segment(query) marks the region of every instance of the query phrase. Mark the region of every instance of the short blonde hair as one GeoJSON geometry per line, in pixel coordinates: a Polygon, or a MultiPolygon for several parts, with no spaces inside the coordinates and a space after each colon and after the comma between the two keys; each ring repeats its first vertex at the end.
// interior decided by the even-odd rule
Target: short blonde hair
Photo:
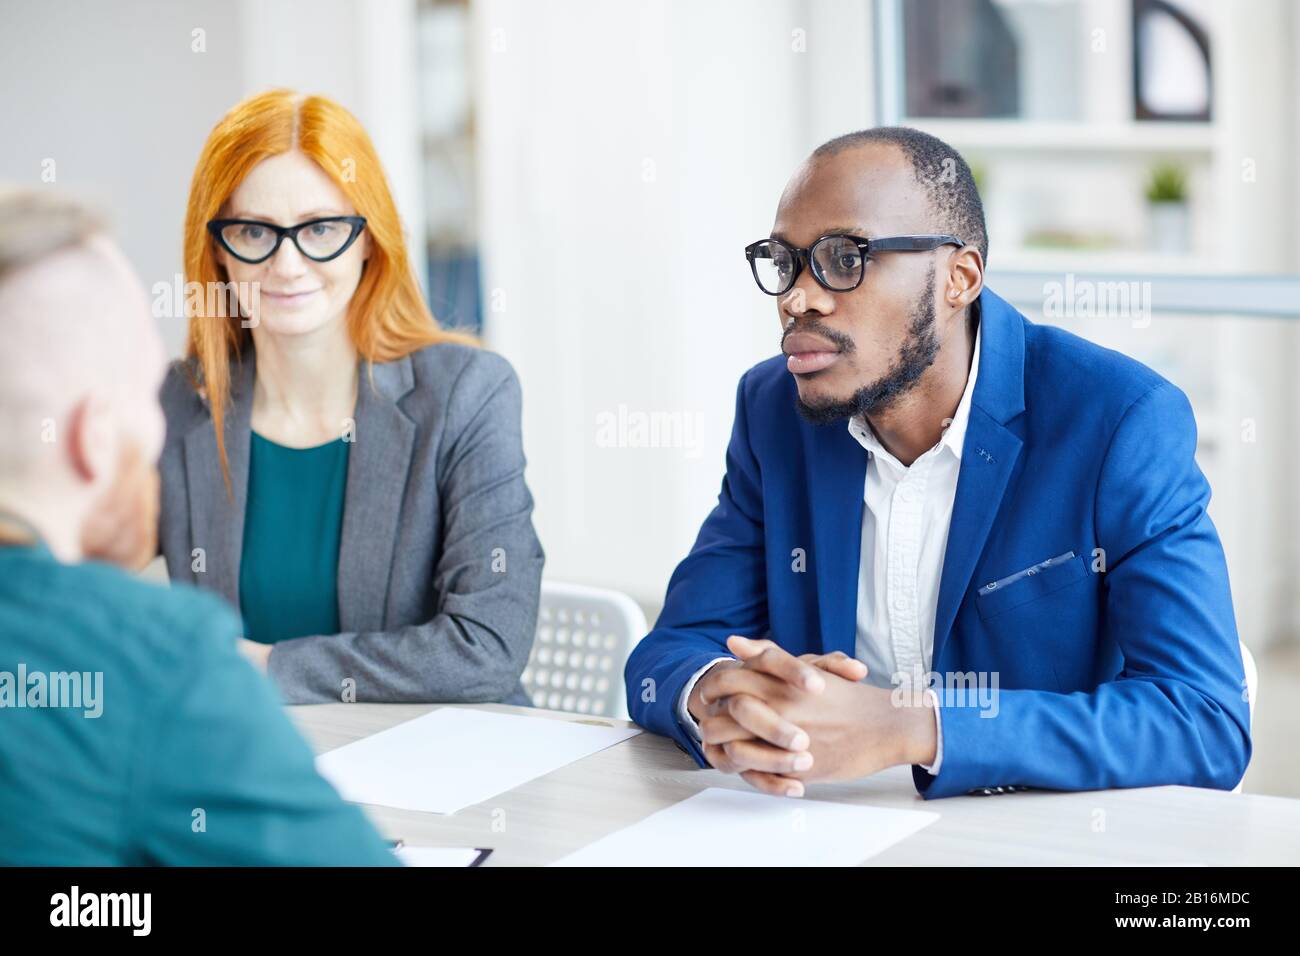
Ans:
{"type": "MultiPolygon", "coordinates": [[[[59,338],[67,329],[55,332],[45,327],[45,316],[30,315],[21,302],[33,292],[23,279],[52,258],[92,246],[93,241],[108,234],[106,221],[92,206],[51,188],[37,189],[0,184],[0,330],[7,353],[0,369],[0,486],[13,486],[32,471],[41,453],[49,449],[37,440],[42,419],[58,417],[47,390],[49,377],[76,345],[84,346],[82,337],[59,338]],[[33,350],[41,339],[50,350],[42,354],[33,350]]],[[[39,311],[50,303],[39,303],[32,306],[39,311]]],[[[65,289],[54,289],[51,294],[62,294],[65,289]]]]}
{"type": "Polygon", "coordinates": [[[107,232],[107,222],[100,212],[90,205],[65,194],[47,189],[20,188],[0,185],[0,281],[18,269],[35,263],[55,253],[80,244],[95,235],[107,232]]]}

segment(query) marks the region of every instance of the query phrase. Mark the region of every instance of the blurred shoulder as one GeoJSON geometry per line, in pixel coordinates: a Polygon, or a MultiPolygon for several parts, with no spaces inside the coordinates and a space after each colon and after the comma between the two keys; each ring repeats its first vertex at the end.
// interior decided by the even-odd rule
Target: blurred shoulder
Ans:
{"type": "Polygon", "coordinates": [[[235,641],[242,633],[242,622],[232,608],[217,595],[183,583],[165,585],[146,581],[115,566],[92,561],[74,565],[53,565],[48,590],[53,616],[64,626],[86,636],[94,634],[93,653],[118,660],[107,668],[119,674],[134,674],[155,688],[177,679],[213,657],[236,653],[235,641]]]}

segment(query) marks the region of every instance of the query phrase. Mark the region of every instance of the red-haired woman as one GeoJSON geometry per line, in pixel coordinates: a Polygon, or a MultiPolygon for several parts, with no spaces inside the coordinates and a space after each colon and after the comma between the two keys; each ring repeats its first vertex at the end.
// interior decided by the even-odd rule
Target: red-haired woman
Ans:
{"type": "Polygon", "coordinates": [[[520,432],[521,395],[516,375],[505,360],[438,326],[423,302],[412,273],[395,204],[370,139],[352,114],[325,98],[278,90],[251,97],[231,110],[210,133],[193,177],[185,226],[184,253],[190,315],[187,358],[174,366],[162,392],[168,435],[162,459],[161,545],[171,577],[223,593],[244,615],[246,655],[267,670],[287,701],[527,701],[518,680],[532,647],[544,554],[533,529],[520,432]],[[226,289],[238,296],[238,310],[222,309],[226,289]]]}

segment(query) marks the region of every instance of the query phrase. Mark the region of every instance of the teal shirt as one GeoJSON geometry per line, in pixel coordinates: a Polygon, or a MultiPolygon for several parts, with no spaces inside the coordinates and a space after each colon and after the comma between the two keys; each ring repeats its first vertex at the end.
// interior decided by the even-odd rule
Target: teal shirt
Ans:
{"type": "Polygon", "coordinates": [[[251,433],[247,496],[240,571],[239,600],[248,639],[268,644],[299,637],[334,634],[340,632],[337,590],[338,562],[350,443],[341,439],[314,448],[296,449],[277,444],[255,433],[251,433]]]}
{"type": "Polygon", "coordinates": [[[63,565],[44,547],[0,546],[0,865],[391,865],[397,861],[359,809],[345,803],[315,769],[311,750],[286,717],[271,686],[236,650],[239,619],[219,598],[184,585],[157,587],[104,564],[63,565]],[[64,704],[73,699],[73,673],[82,675],[79,707],[16,707],[20,691],[25,703],[51,702],[55,685],[64,704]]]}

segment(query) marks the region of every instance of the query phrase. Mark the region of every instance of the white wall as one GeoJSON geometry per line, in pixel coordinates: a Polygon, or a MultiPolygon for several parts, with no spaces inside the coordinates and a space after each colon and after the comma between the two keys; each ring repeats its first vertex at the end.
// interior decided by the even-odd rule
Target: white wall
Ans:
{"type": "MultiPolygon", "coordinates": [[[[0,179],[16,184],[70,189],[101,202],[110,212],[125,250],[147,285],[171,281],[180,270],[183,215],[195,160],[211,126],[236,99],[240,88],[239,30],[232,6],[211,0],[180,4],[154,0],[128,0],[111,4],[86,0],[40,3],[5,0],[0,15],[0,111],[4,139],[0,154],[0,179]],[[194,53],[192,30],[205,30],[206,52],[194,53]],[[42,162],[54,159],[55,182],[42,183],[42,162]]],[[[169,344],[178,349],[185,330],[182,320],[162,322],[169,344]]]]}
{"type": "Polygon", "coordinates": [[[865,49],[867,24],[859,3],[847,21],[825,16],[834,4],[822,5],[815,19],[800,1],[612,3],[587,0],[540,4],[517,0],[483,0],[475,10],[480,174],[488,340],[514,363],[523,381],[528,479],[537,500],[536,519],[552,578],[619,587],[650,606],[660,600],[672,568],[685,554],[718,493],[738,378],[746,368],[780,350],[775,304],[756,290],[743,255],[745,244],[769,232],[779,194],[793,168],[829,127],[837,132],[866,125],[865,49]],[[632,413],[658,413],[701,425],[699,440],[671,448],[601,447],[598,416],[617,416],[621,405],[632,413]],[[811,63],[826,73],[829,57],[848,52],[838,76],[845,89],[814,111],[806,109],[811,63]]]}
{"type": "MultiPolygon", "coordinates": [[[[1256,651],[1275,641],[1300,634],[1300,608],[1295,600],[1295,573],[1300,561],[1300,510],[1295,489],[1299,475],[1294,408],[1281,399],[1289,393],[1300,348],[1300,331],[1294,322],[1245,323],[1230,318],[1218,324],[1217,357],[1225,431],[1224,466],[1215,484],[1211,512],[1224,540],[1240,636],[1256,651]]],[[[1296,209],[1300,196],[1294,177],[1297,119],[1294,104],[1295,86],[1288,83],[1295,54],[1297,8],[1288,0],[1252,0],[1247,4],[1215,7],[1216,127],[1220,138],[1213,187],[1224,216],[1214,226],[1219,242],[1216,252],[1222,271],[1263,274],[1295,273],[1300,266],[1295,217],[1279,214],[1280,209],[1296,209]]]]}

